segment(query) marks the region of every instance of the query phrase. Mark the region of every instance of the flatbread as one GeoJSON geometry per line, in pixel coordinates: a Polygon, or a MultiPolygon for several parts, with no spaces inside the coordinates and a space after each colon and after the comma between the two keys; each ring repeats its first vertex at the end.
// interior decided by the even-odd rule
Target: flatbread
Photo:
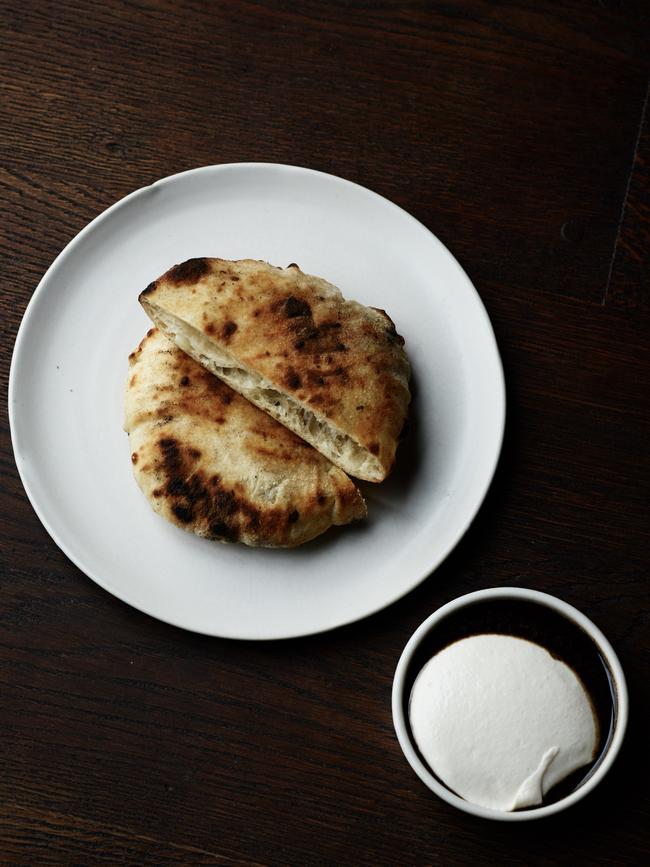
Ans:
{"type": "Polygon", "coordinates": [[[129,359],[130,368],[126,392],[125,427],[130,439],[131,459],[136,480],[155,511],[185,530],[225,542],[238,541],[250,546],[295,547],[315,537],[333,525],[344,524],[367,515],[364,500],[350,479],[304,441],[247,401],[177,348],[159,331],[152,328],[129,359]]]}
{"type": "Polygon", "coordinates": [[[386,312],[345,300],[337,288],[321,278],[304,274],[296,264],[282,269],[257,260],[232,261],[199,257],[175,266],[141,292],[140,301],[148,315],[182,349],[241,394],[319,450],[326,457],[349,474],[375,483],[384,479],[393,465],[398,439],[406,417],[409,400],[409,366],[402,340],[386,312]]]}

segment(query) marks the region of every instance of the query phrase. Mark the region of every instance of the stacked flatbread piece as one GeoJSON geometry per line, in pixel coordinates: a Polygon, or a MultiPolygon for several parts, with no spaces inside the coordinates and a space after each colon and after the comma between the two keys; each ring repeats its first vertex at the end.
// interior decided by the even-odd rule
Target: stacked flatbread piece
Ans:
{"type": "Polygon", "coordinates": [[[345,300],[338,289],[321,278],[303,273],[296,264],[281,269],[260,261],[199,258],[176,265],[142,291],[139,300],[155,325],[130,357],[125,429],[129,432],[135,478],[154,509],[175,524],[205,537],[266,547],[295,547],[334,526],[366,516],[364,499],[348,475],[380,483],[390,472],[409,404],[409,366],[402,340],[386,312],[345,300]]]}

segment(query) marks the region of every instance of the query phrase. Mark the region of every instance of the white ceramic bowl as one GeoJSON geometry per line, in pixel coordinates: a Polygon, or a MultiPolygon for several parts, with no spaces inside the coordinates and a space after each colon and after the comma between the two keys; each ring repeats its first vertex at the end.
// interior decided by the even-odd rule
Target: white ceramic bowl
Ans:
{"type": "Polygon", "coordinates": [[[628,719],[628,696],[625,678],[619,661],[612,647],[601,631],[583,614],[572,606],[549,594],[527,589],[498,587],[474,592],[455,599],[438,609],[423,622],[408,642],[397,665],[392,689],[392,711],[395,730],[402,750],[412,768],[429,789],[452,806],[479,817],[501,821],[525,821],[544,817],[560,812],[580,800],[597,786],[613,764],[623,741],[628,719]],[[499,599],[528,601],[552,609],[582,629],[595,644],[607,666],[613,687],[614,705],[614,719],[613,730],[604,754],[594,772],[570,794],[560,800],[538,807],[520,811],[508,812],[486,808],[471,803],[456,795],[437,779],[421,759],[413,741],[407,717],[408,697],[404,694],[412,682],[410,667],[412,660],[423,642],[447,616],[461,608],[488,601],[492,602],[499,599]]]}

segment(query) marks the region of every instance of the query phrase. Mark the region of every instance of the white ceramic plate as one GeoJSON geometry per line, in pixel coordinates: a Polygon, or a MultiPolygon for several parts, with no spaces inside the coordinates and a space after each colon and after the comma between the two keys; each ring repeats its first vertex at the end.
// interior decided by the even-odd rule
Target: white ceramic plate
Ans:
{"type": "Polygon", "coordinates": [[[270,164],[232,164],[202,168],[169,177],[126,197],[90,223],[62,252],[44,276],[27,309],[16,342],[10,378],[10,421],[16,461],[28,496],[50,536],[77,566],[107,591],[148,614],[181,627],[211,635],[247,639],[287,638],[327,630],[374,613],[406,594],[435,569],[462,536],[487,492],[501,447],[506,409],[502,366],[487,314],[469,279],[446,248],[420,223],[389,201],[353,183],[308,169],[270,164]],[[221,545],[189,535],[153,513],[132,477],[128,439],[122,429],[127,357],[150,325],[136,300],[140,290],[174,263],[203,255],[230,258],[260,258],[282,266],[296,261],[305,272],[321,275],[340,287],[344,295],[388,311],[404,337],[415,375],[411,433],[398,452],[397,468],[381,486],[363,485],[370,511],[367,522],[330,532],[300,549],[285,551],[221,545]]]}

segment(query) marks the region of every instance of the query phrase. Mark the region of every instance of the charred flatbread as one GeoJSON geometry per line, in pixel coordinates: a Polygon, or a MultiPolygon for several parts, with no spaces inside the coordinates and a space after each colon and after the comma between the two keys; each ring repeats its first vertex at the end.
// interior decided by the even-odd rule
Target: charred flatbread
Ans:
{"type": "Polygon", "coordinates": [[[359,478],[375,482],[383,481],[393,465],[398,439],[406,417],[409,400],[409,366],[402,340],[386,312],[345,300],[337,288],[323,279],[303,273],[295,263],[283,269],[257,260],[230,261],[213,258],[197,258],[174,266],[140,293],[140,302],[153,321],[183,350],[242,395],[304,439],[340,468],[359,478]]]}
{"type": "Polygon", "coordinates": [[[151,329],[129,359],[130,367],[126,392],[125,427],[130,439],[131,459],[136,480],[155,511],[185,530],[225,542],[238,541],[250,546],[293,547],[309,541],[333,525],[345,524],[366,515],[365,502],[350,478],[305,442],[257,408],[175,346],[158,329],[151,329]]]}

